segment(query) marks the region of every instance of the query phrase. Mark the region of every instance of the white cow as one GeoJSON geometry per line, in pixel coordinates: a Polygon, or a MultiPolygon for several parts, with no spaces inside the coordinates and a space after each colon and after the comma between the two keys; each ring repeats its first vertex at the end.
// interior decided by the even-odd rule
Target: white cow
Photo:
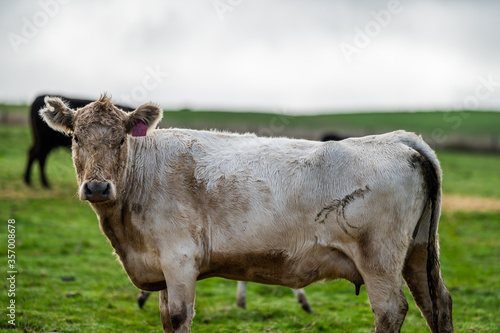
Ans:
{"type": "Polygon", "coordinates": [[[73,159],[77,175],[80,199],[89,201],[99,219],[100,227],[112,245],[133,284],[143,290],[160,291],[160,310],[164,332],[189,332],[194,314],[195,285],[197,280],[216,277],[301,288],[319,280],[344,278],[357,285],[365,284],[374,315],[377,332],[399,332],[408,308],[401,283],[404,278],[432,332],[452,332],[452,300],[442,280],[439,266],[437,233],[441,199],[441,170],[435,154],[420,137],[403,131],[333,142],[320,142],[182,129],[153,130],[163,115],[158,107],[147,104],[128,114],[114,106],[107,96],[102,96],[99,100],[75,111],[70,109],[59,98],[48,98],[41,114],[50,127],[73,135],[73,159]],[[128,136],[140,126],[148,127],[148,134],[143,137],[128,136]]]}

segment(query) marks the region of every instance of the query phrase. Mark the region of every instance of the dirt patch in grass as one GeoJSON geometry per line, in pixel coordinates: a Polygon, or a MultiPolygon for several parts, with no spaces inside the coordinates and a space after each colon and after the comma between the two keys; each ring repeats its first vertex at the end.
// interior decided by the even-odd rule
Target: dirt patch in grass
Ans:
{"type": "Polygon", "coordinates": [[[443,195],[442,206],[442,210],[449,211],[464,211],[487,212],[491,212],[493,211],[500,212],[500,199],[479,197],[472,196],[452,195],[443,195]]]}

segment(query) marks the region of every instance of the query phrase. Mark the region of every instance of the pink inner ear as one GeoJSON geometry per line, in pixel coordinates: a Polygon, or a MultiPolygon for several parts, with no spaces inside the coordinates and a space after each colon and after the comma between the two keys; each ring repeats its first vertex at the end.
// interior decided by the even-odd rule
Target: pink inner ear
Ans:
{"type": "Polygon", "coordinates": [[[133,127],[132,132],[132,136],[137,137],[139,137],[146,136],[147,132],[147,126],[141,121],[139,121],[139,123],[133,127]]]}

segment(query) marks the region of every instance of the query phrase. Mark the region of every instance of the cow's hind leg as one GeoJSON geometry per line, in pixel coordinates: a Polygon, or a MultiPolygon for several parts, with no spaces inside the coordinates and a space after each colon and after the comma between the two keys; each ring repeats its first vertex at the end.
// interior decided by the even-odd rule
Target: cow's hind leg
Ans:
{"type": "Polygon", "coordinates": [[[404,319],[408,310],[408,304],[404,295],[402,283],[400,275],[378,273],[367,276],[363,276],[368,295],[375,319],[376,328],[376,332],[400,332],[404,319]]]}
{"type": "Polygon", "coordinates": [[[433,315],[433,308],[432,299],[429,291],[430,289],[428,280],[429,278],[427,271],[427,243],[413,245],[408,254],[403,272],[403,276],[411,292],[415,302],[419,308],[427,323],[432,332],[453,332],[452,315],[452,299],[442,280],[438,263],[435,262],[437,273],[439,276],[439,281],[436,293],[437,294],[436,305],[439,310],[437,316],[437,324],[433,315]]]}
{"type": "Polygon", "coordinates": [[[246,309],[246,294],[247,282],[245,281],[238,281],[237,290],[237,299],[236,297],[237,306],[243,309],[246,309]]]}
{"type": "MultiPolygon", "coordinates": [[[[377,238],[375,234],[365,234],[361,239],[359,251],[361,255],[356,261],[356,266],[363,279],[372,309],[375,318],[376,332],[400,332],[402,326],[408,309],[408,304],[403,289],[402,272],[409,241],[393,238],[386,237],[382,239],[377,238]]],[[[382,235],[391,234],[388,232],[381,232],[382,235]]]]}
{"type": "MultiPolygon", "coordinates": [[[[237,301],[237,306],[243,309],[246,309],[246,297],[247,281],[238,281],[237,292],[236,303],[237,301]]],[[[299,303],[300,303],[303,310],[311,314],[313,311],[310,305],[307,300],[304,289],[292,289],[293,292],[299,303]]]]}

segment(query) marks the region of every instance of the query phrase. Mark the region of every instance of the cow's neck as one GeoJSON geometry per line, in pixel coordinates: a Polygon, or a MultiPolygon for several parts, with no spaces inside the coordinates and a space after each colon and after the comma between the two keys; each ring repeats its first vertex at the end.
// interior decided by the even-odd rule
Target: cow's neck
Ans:
{"type": "Polygon", "coordinates": [[[165,285],[164,279],[161,270],[153,268],[145,258],[143,254],[148,252],[148,246],[143,235],[143,231],[136,227],[132,220],[132,216],[136,217],[137,213],[132,211],[134,207],[124,203],[118,203],[112,204],[100,205],[92,204],[93,209],[97,214],[99,218],[100,228],[110,242],[127,274],[134,285],[140,289],[154,291],[164,289],[165,285]]]}
{"type": "MultiPolygon", "coordinates": [[[[118,200],[101,204],[97,203],[91,204],[94,210],[98,216],[101,229],[109,241],[124,264],[125,264],[127,254],[131,251],[137,251],[141,252],[145,247],[141,231],[136,226],[132,220],[132,217],[137,218],[144,214],[143,207],[136,202],[148,202],[147,191],[143,191],[145,187],[144,179],[138,179],[145,173],[138,173],[134,165],[135,159],[139,158],[138,153],[142,150],[137,151],[133,143],[129,150],[129,161],[125,173],[125,179],[117,194],[118,200]]],[[[147,173],[151,171],[147,169],[147,173]]]]}
{"type": "Polygon", "coordinates": [[[126,258],[126,252],[122,245],[127,243],[126,234],[124,230],[122,229],[124,216],[126,213],[123,203],[117,202],[112,203],[98,204],[91,204],[98,217],[101,230],[109,240],[115,251],[123,262],[126,258]]]}
{"type": "Polygon", "coordinates": [[[94,210],[97,214],[99,218],[100,227],[102,231],[108,239],[125,266],[127,262],[127,254],[134,252],[143,252],[145,249],[146,243],[140,229],[136,227],[132,219],[132,217],[137,215],[137,212],[133,212],[134,207],[126,202],[120,202],[116,202],[107,204],[92,204],[94,210]]]}
{"type": "Polygon", "coordinates": [[[155,186],[157,186],[161,179],[156,178],[163,166],[158,164],[156,154],[158,153],[155,144],[155,139],[149,136],[142,138],[129,137],[128,161],[122,186],[122,190],[118,194],[123,202],[136,203],[145,202],[149,202],[155,186]]]}

